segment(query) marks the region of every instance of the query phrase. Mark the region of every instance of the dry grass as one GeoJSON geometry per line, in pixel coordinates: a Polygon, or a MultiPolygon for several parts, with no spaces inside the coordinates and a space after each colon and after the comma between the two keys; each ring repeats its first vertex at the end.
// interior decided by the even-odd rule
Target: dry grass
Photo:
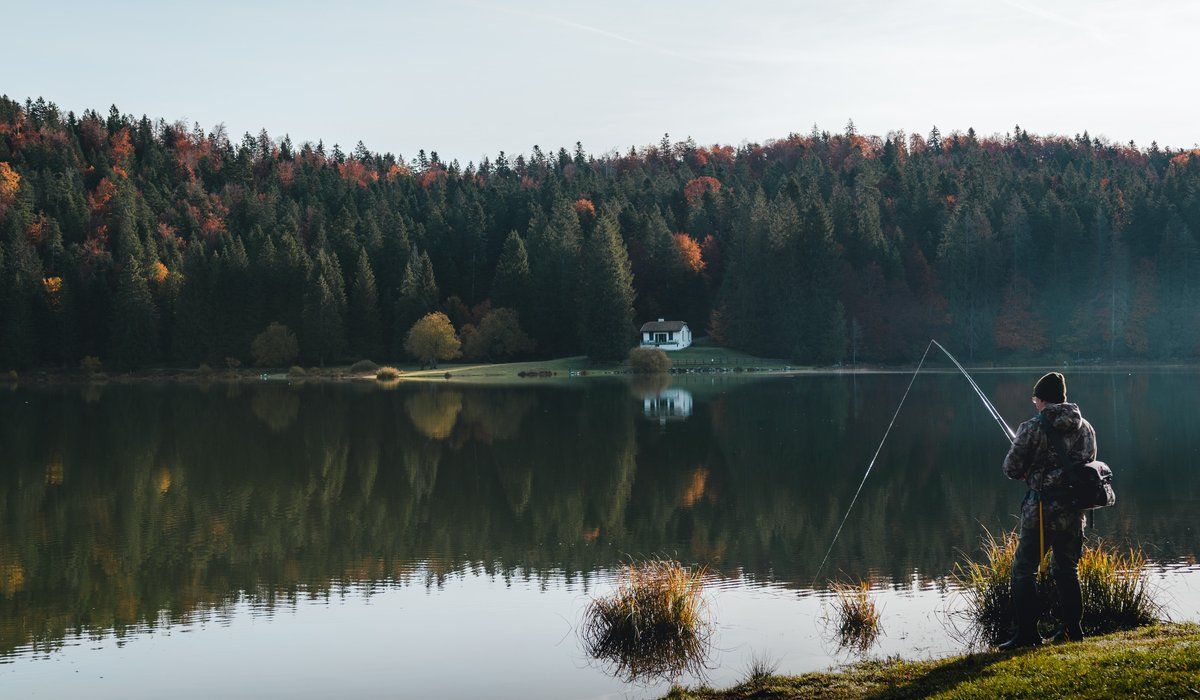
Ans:
{"type": "Polygon", "coordinates": [[[624,566],[620,574],[616,592],[609,596],[593,599],[585,614],[582,636],[587,652],[595,659],[611,664],[615,675],[631,681],[648,678],[677,678],[684,673],[702,675],[711,627],[703,591],[703,569],[691,569],[671,560],[649,560],[624,566]]]}
{"type": "Polygon", "coordinates": [[[391,381],[399,379],[401,375],[401,371],[391,366],[385,366],[378,369],[376,373],[376,379],[382,381],[391,381]]]}
{"type": "Polygon", "coordinates": [[[881,612],[870,592],[870,586],[866,580],[855,584],[845,583],[831,583],[831,588],[835,595],[831,619],[834,624],[840,647],[863,652],[870,648],[877,639],[880,632],[881,612]]]}
{"type": "MultiPolygon", "coordinates": [[[[1085,545],[1079,564],[1079,574],[1084,608],[1082,625],[1086,634],[1092,635],[1133,628],[1156,621],[1162,613],[1161,606],[1155,601],[1144,566],[1144,555],[1132,550],[1121,552],[1099,540],[1085,545]]],[[[1010,633],[1013,616],[1011,597],[1011,574],[1019,537],[1015,531],[998,538],[987,531],[981,546],[982,560],[967,559],[955,566],[954,578],[967,602],[968,630],[959,634],[968,640],[993,644],[1003,640],[1010,633]]],[[[1038,596],[1044,612],[1041,620],[1043,631],[1053,630],[1058,596],[1049,564],[1051,557],[1049,551],[1037,575],[1038,596]]]]}

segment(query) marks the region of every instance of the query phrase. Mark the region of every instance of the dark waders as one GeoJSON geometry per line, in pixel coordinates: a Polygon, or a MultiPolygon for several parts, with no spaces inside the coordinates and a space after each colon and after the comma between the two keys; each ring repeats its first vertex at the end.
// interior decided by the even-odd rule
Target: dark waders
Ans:
{"type": "Polygon", "coordinates": [[[1036,502],[1038,510],[1038,524],[1035,528],[1022,525],[1013,566],[1011,584],[1012,598],[1017,626],[1016,637],[1005,648],[1037,644],[1040,640],[1036,624],[1042,611],[1036,588],[1036,577],[1047,547],[1052,551],[1052,572],[1061,601],[1059,615],[1065,637],[1074,640],[1082,639],[1081,619],[1082,615],[1082,600],[1077,568],[1082,551],[1083,527],[1080,517],[1070,518],[1066,528],[1045,516],[1046,510],[1038,491],[1030,490],[1026,496],[1026,502],[1036,502]]]}

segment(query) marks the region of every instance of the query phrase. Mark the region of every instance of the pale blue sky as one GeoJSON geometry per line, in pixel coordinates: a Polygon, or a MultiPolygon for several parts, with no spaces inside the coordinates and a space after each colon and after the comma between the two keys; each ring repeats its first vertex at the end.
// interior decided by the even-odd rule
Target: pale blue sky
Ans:
{"type": "Polygon", "coordinates": [[[222,121],[233,136],[265,127],[273,135],[351,146],[361,138],[370,149],[414,156],[420,147],[466,162],[503,150],[514,153],[572,145],[579,139],[594,154],[689,135],[702,144],[759,141],[819,127],[839,132],[852,117],[862,133],[975,129],[982,134],[1003,133],[1015,124],[1040,133],[1105,135],[1115,141],[1190,147],[1200,141],[1200,93],[1195,89],[1197,62],[1189,35],[1200,23],[1200,2],[1051,2],[1046,0],[779,2],[609,0],[605,2],[447,0],[443,2],[211,2],[19,2],[4,9],[6,58],[0,68],[0,91],[12,97],[45,96],[66,109],[106,108],[115,102],[125,113],[200,122],[207,129],[222,121]]]}

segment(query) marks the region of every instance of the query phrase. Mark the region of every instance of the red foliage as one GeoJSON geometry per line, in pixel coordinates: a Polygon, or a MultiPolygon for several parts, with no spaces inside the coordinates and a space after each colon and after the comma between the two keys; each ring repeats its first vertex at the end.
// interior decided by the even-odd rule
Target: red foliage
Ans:
{"type": "Polygon", "coordinates": [[[102,214],[114,194],[116,190],[116,185],[107,178],[102,178],[92,193],[87,196],[87,201],[89,209],[94,215],[102,214]]]}
{"type": "Polygon", "coordinates": [[[423,189],[427,189],[435,183],[447,179],[449,175],[443,170],[435,168],[422,172],[418,177],[418,183],[423,189]]]}
{"type": "Polygon", "coordinates": [[[685,233],[677,233],[673,235],[675,245],[678,251],[681,260],[685,267],[694,273],[699,273],[704,269],[705,265],[703,260],[701,247],[695,240],[685,233]]]}
{"type": "Polygon", "coordinates": [[[350,183],[354,184],[361,188],[365,188],[370,183],[378,181],[379,177],[378,173],[370,169],[364,164],[357,160],[347,160],[346,162],[338,164],[339,173],[343,179],[350,183]]]}
{"type": "Polygon", "coordinates": [[[701,176],[691,180],[684,186],[684,194],[685,198],[689,204],[693,204],[707,192],[720,193],[722,186],[719,180],[710,176],[701,176]]]}
{"type": "Polygon", "coordinates": [[[595,217],[595,207],[593,203],[590,199],[581,197],[573,203],[574,208],[577,214],[581,217],[585,217],[590,218],[595,217]]]}
{"type": "Polygon", "coordinates": [[[1042,352],[1047,346],[1046,322],[1032,310],[1032,304],[1035,294],[1035,290],[1031,282],[1020,274],[1016,274],[1010,282],[1003,299],[1001,309],[995,320],[994,334],[996,347],[1009,350],[1026,350],[1032,353],[1042,352]]]}
{"type": "Polygon", "coordinates": [[[112,150],[113,171],[122,176],[127,177],[130,166],[130,159],[134,151],[132,143],[129,136],[129,132],[128,128],[122,128],[109,138],[109,142],[112,150]]]}
{"type": "Polygon", "coordinates": [[[43,214],[39,214],[29,225],[25,232],[28,242],[35,246],[40,245],[44,239],[45,233],[47,226],[47,217],[43,214]]]}
{"type": "Polygon", "coordinates": [[[406,167],[397,164],[393,164],[389,168],[385,176],[386,182],[393,182],[402,177],[407,177],[411,175],[411,171],[406,167]]]}
{"type": "Polygon", "coordinates": [[[15,200],[20,185],[21,177],[7,162],[0,162],[0,212],[15,200]]]}

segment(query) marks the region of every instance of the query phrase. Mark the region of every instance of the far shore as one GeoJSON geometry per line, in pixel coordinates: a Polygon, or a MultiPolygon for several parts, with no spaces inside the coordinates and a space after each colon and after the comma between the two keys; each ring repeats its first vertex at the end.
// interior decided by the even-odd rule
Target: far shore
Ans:
{"type": "MultiPolygon", "coordinates": [[[[69,385],[103,383],[177,383],[198,384],[236,381],[299,382],[377,382],[384,384],[412,381],[482,384],[552,382],[600,377],[645,377],[633,372],[626,363],[594,363],[582,356],[553,359],[495,363],[450,363],[431,368],[409,363],[386,364],[400,371],[399,379],[388,381],[377,380],[374,371],[353,372],[350,364],[303,368],[303,374],[283,368],[202,369],[177,367],[162,367],[126,372],[98,372],[89,374],[79,369],[38,368],[16,374],[0,373],[0,385],[69,385]]],[[[783,361],[755,357],[720,348],[708,359],[703,348],[695,348],[664,377],[710,377],[741,378],[822,374],[905,374],[913,372],[914,366],[869,364],[822,366],[798,366],[783,361]]],[[[1048,362],[1044,364],[966,365],[972,373],[1044,372],[1048,369],[1076,372],[1147,371],[1200,371],[1200,363],[1120,363],[1070,364],[1048,362]]],[[[931,373],[953,373],[954,367],[926,366],[923,371],[931,373]]]]}

